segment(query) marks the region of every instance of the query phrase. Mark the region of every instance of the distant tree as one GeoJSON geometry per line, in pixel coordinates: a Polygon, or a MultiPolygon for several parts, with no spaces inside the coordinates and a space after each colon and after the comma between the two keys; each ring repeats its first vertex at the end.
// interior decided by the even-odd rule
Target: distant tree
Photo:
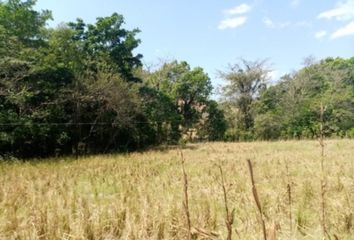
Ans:
{"type": "Polygon", "coordinates": [[[270,112],[268,113],[258,115],[255,119],[255,137],[258,139],[265,140],[269,140],[276,139],[280,138],[281,134],[282,127],[283,127],[281,123],[281,116],[270,112]]]}
{"type": "Polygon", "coordinates": [[[200,137],[205,138],[209,141],[217,141],[224,140],[225,131],[227,130],[227,123],[224,114],[223,110],[221,109],[216,101],[212,100],[211,100],[206,103],[205,115],[205,119],[198,134],[200,137]]]}
{"type": "Polygon", "coordinates": [[[318,136],[319,122],[319,110],[322,103],[325,107],[325,111],[324,118],[325,122],[324,129],[327,136],[335,135],[340,136],[346,136],[354,125],[354,106],[352,101],[354,92],[352,81],[354,74],[354,59],[328,58],[320,61],[306,61],[306,65],[298,71],[292,74],[288,74],[282,77],[280,82],[262,92],[256,106],[257,115],[256,119],[255,130],[258,136],[263,139],[288,138],[314,138],[318,136]]]}
{"type": "MultiPolygon", "coordinates": [[[[155,71],[148,77],[147,82],[149,85],[155,88],[171,98],[174,102],[176,111],[181,117],[180,125],[182,125],[184,130],[186,131],[191,128],[200,121],[203,112],[204,106],[208,101],[212,91],[212,87],[210,79],[203,69],[199,67],[191,69],[187,62],[180,62],[174,61],[169,63],[164,63],[161,68],[155,71]]],[[[178,129],[178,126],[173,127],[178,129]]]]}
{"type": "Polygon", "coordinates": [[[266,67],[266,61],[258,61],[252,62],[242,59],[240,64],[230,65],[228,70],[224,72],[220,72],[220,76],[226,81],[226,85],[221,88],[221,93],[225,101],[231,103],[237,108],[238,112],[237,127],[242,130],[248,131],[252,129],[254,125],[254,118],[253,105],[261,90],[265,89],[269,71],[266,67]]]}
{"type": "Polygon", "coordinates": [[[174,126],[178,126],[181,122],[182,118],[176,110],[175,104],[173,100],[169,96],[162,92],[154,88],[147,86],[142,86],[140,89],[140,95],[143,100],[141,106],[142,104],[142,110],[146,116],[149,122],[154,129],[156,134],[155,137],[156,143],[160,144],[165,143],[177,143],[181,136],[178,128],[174,128],[174,126]]]}

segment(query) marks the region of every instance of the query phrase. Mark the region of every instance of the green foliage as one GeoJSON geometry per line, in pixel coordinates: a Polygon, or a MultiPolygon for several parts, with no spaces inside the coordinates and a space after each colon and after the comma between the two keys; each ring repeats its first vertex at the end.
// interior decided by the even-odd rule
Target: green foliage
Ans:
{"type": "Polygon", "coordinates": [[[350,138],[354,138],[354,127],[352,128],[348,131],[348,135],[350,138]]]}
{"type": "Polygon", "coordinates": [[[347,60],[338,58],[336,59],[328,58],[317,63],[313,63],[305,67],[292,75],[286,75],[282,78],[281,82],[263,91],[256,105],[257,113],[255,128],[256,136],[262,139],[295,138],[317,138],[319,133],[320,111],[321,102],[325,106],[324,119],[324,132],[328,137],[333,136],[344,137],[349,130],[354,126],[354,105],[353,98],[354,90],[352,82],[354,74],[354,69],[353,58],[347,60]]]}
{"type": "Polygon", "coordinates": [[[254,114],[252,110],[253,105],[259,93],[265,86],[267,79],[267,75],[268,71],[265,67],[265,61],[259,62],[249,62],[245,60],[241,60],[241,64],[237,64],[230,66],[228,71],[220,74],[223,79],[227,81],[227,83],[222,89],[222,94],[226,101],[232,104],[236,107],[238,111],[237,118],[237,128],[247,131],[252,129],[254,125],[254,114]]]}
{"type": "Polygon", "coordinates": [[[224,138],[227,141],[250,141],[255,140],[254,133],[250,131],[237,128],[230,128],[226,130],[224,138]]]}
{"type": "Polygon", "coordinates": [[[109,17],[97,18],[96,24],[89,24],[87,25],[79,18],[76,23],[69,23],[68,26],[75,31],[74,38],[76,41],[80,42],[87,56],[91,61],[91,68],[96,69],[99,67],[99,61],[97,64],[97,59],[103,59],[109,69],[119,72],[122,78],[127,81],[140,81],[133,74],[132,72],[134,68],[141,66],[140,60],[143,56],[140,54],[134,56],[133,51],[139,45],[140,40],[136,39],[135,37],[139,30],[135,29],[131,31],[121,28],[124,22],[123,16],[115,13],[109,17]]]}
{"type": "Polygon", "coordinates": [[[174,103],[172,99],[162,92],[155,89],[147,86],[143,86],[140,90],[140,95],[143,100],[142,107],[145,114],[151,125],[155,130],[156,134],[155,139],[157,143],[177,143],[180,138],[180,134],[179,130],[175,126],[179,125],[181,121],[181,117],[176,111],[174,103]]]}
{"type": "Polygon", "coordinates": [[[225,118],[224,113],[218,106],[217,102],[216,102],[212,100],[207,103],[205,111],[206,115],[206,119],[201,128],[200,133],[199,133],[201,137],[208,140],[209,141],[219,141],[224,139],[224,136],[227,129],[227,123],[225,118]]]}
{"type": "MultiPolygon", "coordinates": [[[[145,72],[141,68],[142,55],[133,53],[141,41],[136,38],[139,29],[128,30],[123,27],[124,21],[123,16],[115,13],[108,17],[101,17],[93,24],[86,24],[80,19],[73,23],[63,24],[54,29],[46,29],[46,23],[51,17],[50,11],[39,12],[34,10],[35,1],[10,0],[5,2],[0,2],[0,155],[5,156],[13,155],[22,158],[47,156],[56,154],[101,153],[115,151],[126,151],[138,149],[157,144],[168,143],[178,143],[182,135],[182,128],[191,128],[201,121],[203,106],[207,104],[211,91],[210,79],[201,68],[191,69],[186,62],[166,64],[162,69],[145,77],[138,74],[145,72]],[[161,88],[152,85],[153,78],[161,82],[161,88]]],[[[211,116],[221,116],[219,112],[213,110],[211,116]]],[[[208,124],[209,132],[213,123],[208,124]]]]}
{"type": "Polygon", "coordinates": [[[245,70],[236,65],[234,70],[222,75],[230,83],[223,88],[223,93],[226,100],[222,105],[229,125],[225,137],[228,141],[258,139],[264,140],[281,139],[288,139],[319,138],[320,110],[321,103],[325,106],[324,119],[324,134],[328,137],[334,136],[339,137],[350,136],[350,130],[354,125],[354,86],[353,82],[354,70],[354,59],[328,58],[316,63],[312,62],[293,74],[284,75],[279,83],[269,87],[256,85],[252,88],[252,79],[258,78],[247,75],[245,70]],[[258,90],[252,94],[252,89],[258,90]]]}
{"type": "Polygon", "coordinates": [[[51,19],[51,12],[46,10],[41,12],[34,11],[33,8],[36,2],[35,0],[29,0],[25,1],[17,0],[9,0],[5,2],[0,2],[0,24],[6,35],[16,37],[21,43],[30,45],[42,39],[42,32],[47,20],[51,19]]]}
{"type": "MultiPolygon", "coordinates": [[[[173,107],[173,112],[179,116],[178,122],[173,123],[171,127],[173,132],[178,136],[177,132],[181,131],[185,134],[192,129],[200,128],[199,126],[203,118],[203,113],[208,109],[209,99],[212,91],[212,87],[210,79],[206,73],[204,73],[203,69],[199,67],[192,69],[187,62],[181,61],[183,62],[172,61],[174,62],[164,63],[158,70],[145,74],[145,83],[151,88],[162,93],[166,99],[162,101],[173,103],[173,106],[170,103],[169,107],[173,107]]],[[[198,135],[202,134],[202,130],[200,130],[198,135]]]]}
{"type": "Polygon", "coordinates": [[[259,115],[256,117],[255,122],[255,135],[257,139],[265,140],[278,139],[280,136],[281,131],[283,126],[280,124],[280,120],[278,115],[271,113],[264,113],[266,114],[259,115]]]}
{"type": "Polygon", "coordinates": [[[139,29],[125,30],[123,16],[115,13],[110,16],[98,18],[94,24],[86,24],[81,18],[72,23],[63,24],[53,29],[47,28],[46,23],[51,17],[50,11],[34,11],[35,0],[9,0],[0,2],[0,157],[12,155],[20,158],[37,157],[59,154],[98,153],[135,150],[158,144],[175,144],[191,140],[222,140],[243,141],[318,137],[320,104],[324,104],[324,132],[326,136],[354,137],[354,59],[328,58],[316,63],[309,64],[294,74],[283,76],[280,82],[270,87],[265,86],[268,72],[263,61],[250,62],[243,60],[220,75],[228,82],[222,89],[223,104],[211,100],[212,88],[210,77],[199,67],[192,68],[186,61],[165,62],[155,70],[144,70],[141,63],[142,55],[134,53],[140,42],[137,36],[139,29]]]}
{"type": "Polygon", "coordinates": [[[121,28],[123,21],[121,15],[115,14],[108,18],[100,18],[95,25],[84,26],[82,33],[78,39],[77,29],[64,25],[52,30],[45,29],[46,21],[51,18],[49,11],[38,12],[32,9],[36,1],[23,1],[11,0],[0,4],[0,46],[6,46],[5,51],[1,51],[0,70],[0,103],[1,107],[0,116],[0,152],[4,154],[10,153],[19,157],[31,157],[52,155],[59,152],[63,154],[71,153],[74,148],[77,153],[79,146],[84,146],[88,152],[101,152],[113,149],[126,149],[142,147],[148,144],[147,127],[140,126],[134,122],[142,122],[137,91],[120,78],[127,78],[127,73],[140,64],[139,57],[132,54],[132,50],[136,47],[139,41],[134,38],[136,31],[129,31],[121,28]],[[126,54],[119,54],[122,58],[116,64],[116,68],[112,68],[111,59],[117,55],[118,48],[126,54]],[[120,35],[114,35],[121,31],[120,35]]]}

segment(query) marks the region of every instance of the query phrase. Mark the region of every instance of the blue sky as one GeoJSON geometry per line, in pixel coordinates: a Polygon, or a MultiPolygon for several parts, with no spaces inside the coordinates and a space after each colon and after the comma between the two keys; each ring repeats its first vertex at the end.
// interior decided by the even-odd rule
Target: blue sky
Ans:
{"type": "Polygon", "coordinates": [[[125,29],[139,28],[142,32],[137,36],[143,41],[136,51],[144,55],[144,62],[148,65],[157,63],[162,59],[169,59],[186,60],[193,66],[202,66],[211,78],[215,86],[222,82],[217,76],[217,70],[225,70],[228,64],[237,62],[240,57],[250,60],[264,59],[268,58],[273,71],[272,76],[275,81],[282,75],[300,68],[305,57],[312,55],[318,59],[329,56],[338,56],[346,58],[354,56],[354,0],[281,0],[258,0],[246,1],[224,0],[91,0],[38,0],[36,9],[52,9],[54,21],[49,24],[55,27],[58,23],[73,21],[79,17],[92,24],[97,17],[107,16],[115,12],[122,14],[126,22],[125,29]]]}

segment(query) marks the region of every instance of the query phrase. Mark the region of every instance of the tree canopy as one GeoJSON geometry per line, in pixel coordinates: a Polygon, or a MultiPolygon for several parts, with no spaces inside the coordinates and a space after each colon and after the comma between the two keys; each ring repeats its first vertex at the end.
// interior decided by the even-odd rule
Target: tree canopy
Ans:
{"type": "Polygon", "coordinates": [[[256,63],[250,68],[242,69],[236,68],[236,70],[223,75],[228,82],[223,89],[225,99],[223,105],[229,125],[226,138],[232,140],[261,139],[265,140],[278,139],[286,139],[317,138],[319,133],[320,115],[320,104],[325,105],[325,131],[327,136],[348,137],[353,136],[354,116],[353,93],[354,59],[327,58],[317,62],[310,62],[297,72],[285,75],[275,84],[267,86],[264,81],[267,72],[256,63]],[[247,69],[254,69],[255,74],[247,74],[247,69]],[[246,125],[248,130],[244,131],[246,125]]]}
{"type": "MultiPolygon", "coordinates": [[[[76,22],[64,23],[55,28],[48,28],[46,24],[51,17],[50,11],[39,12],[34,9],[35,1],[8,0],[0,4],[0,155],[11,155],[23,158],[45,156],[60,154],[98,153],[139,149],[160,143],[176,143],[190,129],[194,129],[202,123],[204,108],[208,104],[212,89],[210,80],[202,68],[197,67],[192,69],[187,62],[170,62],[154,72],[143,70],[141,62],[142,55],[134,52],[141,42],[137,37],[138,29],[128,30],[124,28],[124,17],[116,12],[107,17],[100,17],[91,25],[78,18],[76,22]],[[153,85],[153,78],[160,83],[161,87],[153,85]]],[[[208,133],[204,131],[205,139],[208,133]]]]}

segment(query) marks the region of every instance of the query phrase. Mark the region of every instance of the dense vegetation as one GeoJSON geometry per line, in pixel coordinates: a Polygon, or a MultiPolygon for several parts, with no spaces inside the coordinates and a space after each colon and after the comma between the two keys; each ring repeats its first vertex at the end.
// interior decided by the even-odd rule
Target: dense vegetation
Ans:
{"type": "Polygon", "coordinates": [[[354,59],[328,58],[317,62],[307,58],[305,67],[298,71],[284,76],[274,85],[266,86],[268,69],[265,62],[251,62],[243,61],[241,65],[231,66],[229,71],[221,75],[227,80],[227,85],[222,89],[225,99],[224,106],[226,117],[231,124],[226,134],[226,139],[239,140],[262,139],[262,140],[285,139],[318,138],[321,112],[321,105],[324,106],[323,120],[324,128],[324,134],[329,137],[354,137],[354,59]]]}
{"type": "Polygon", "coordinates": [[[292,138],[315,138],[318,131],[320,102],[325,105],[325,128],[327,136],[354,136],[354,59],[329,58],[309,65],[295,73],[284,76],[276,85],[267,86],[268,72],[263,62],[241,62],[220,75],[227,81],[221,92],[223,99],[221,104],[211,99],[213,89],[210,79],[201,67],[192,68],[187,62],[179,61],[166,62],[151,71],[142,66],[142,55],[134,53],[140,42],[137,36],[139,29],[128,30],[123,27],[124,17],[116,13],[108,17],[97,18],[96,23],[88,24],[78,18],[76,22],[65,23],[53,29],[47,27],[47,21],[51,19],[51,11],[34,11],[35,0],[8,0],[0,3],[0,155],[24,158],[62,154],[99,153],[140,149],[152,145],[178,143],[181,139],[208,140],[242,140],[292,138]]]}
{"type": "Polygon", "coordinates": [[[95,24],[86,24],[81,20],[61,25],[54,29],[46,28],[46,22],[52,17],[49,11],[38,12],[33,10],[35,1],[10,0],[1,3],[0,8],[0,119],[0,153],[24,157],[44,156],[58,154],[78,153],[83,151],[93,153],[122,150],[132,150],[155,144],[178,142],[182,135],[190,129],[198,127],[205,137],[213,140],[221,137],[224,129],[220,128],[215,132],[213,126],[214,122],[223,122],[222,115],[217,108],[217,104],[210,100],[212,88],[209,76],[200,68],[192,68],[185,62],[175,62],[167,63],[158,70],[152,73],[142,70],[141,55],[132,53],[141,41],[135,37],[139,30],[127,30],[123,28],[124,18],[120,15],[115,13],[108,17],[98,18],[95,24]]]}

